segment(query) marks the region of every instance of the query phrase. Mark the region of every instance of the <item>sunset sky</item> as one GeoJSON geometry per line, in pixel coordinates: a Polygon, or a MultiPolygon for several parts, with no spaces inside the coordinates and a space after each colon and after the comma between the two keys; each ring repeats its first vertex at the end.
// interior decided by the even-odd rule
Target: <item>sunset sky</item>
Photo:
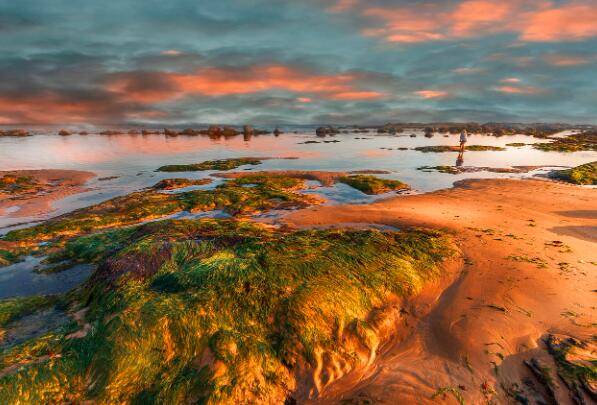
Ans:
{"type": "Polygon", "coordinates": [[[391,1],[387,0],[180,0],[176,1],[152,0],[0,0],[0,124],[115,124],[138,123],[172,124],[201,123],[259,124],[382,123],[390,121],[488,121],[597,123],[597,0],[558,1],[518,0],[391,1]]]}

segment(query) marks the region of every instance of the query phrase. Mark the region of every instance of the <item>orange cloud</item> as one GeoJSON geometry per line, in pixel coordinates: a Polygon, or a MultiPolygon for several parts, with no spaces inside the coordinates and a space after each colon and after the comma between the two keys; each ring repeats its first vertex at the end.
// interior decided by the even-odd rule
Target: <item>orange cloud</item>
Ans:
{"type": "Polygon", "coordinates": [[[0,96],[0,121],[4,124],[12,125],[16,124],[29,123],[33,124],[38,123],[48,124],[55,123],[83,123],[94,122],[101,123],[118,121],[125,118],[160,116],[161,112],[149,109],[145,107],[128,103],[123,103],[117,99],[98,96],[87,98],[47,91],[42,93],[28,95],[22,94],[10,97],[0,96]]]}
{"type": "Polygon", "coordinates": [[[233,95],[251,94],[277,90],[282,90],[300,94],[303,99],[316,96],[332,100],[369,100],[383,97],[384,93],[360,89],[358,83],[361,78],[358,74],[342,74],[334,75],[318,74],[282,65],[265,65],[243,68],[225,68],[207,67],[188,74],[156,72],[133,72],[117,74],[113,76],[106,86],[109,91],[118,93],[131,100],[143,103],[151,103],[171,100],[195,94],[215,97],[233,95]]]}
{"type": "Polygon", "coordinates": [[[566,67],[584,65],[590,63],[594,58],[579,56],[560,54],[550,54],[544,56],[543,59],[549,64],[555,66],[562,67],[566,67]]]}
{"type": "Polygon", "coordinates": [[[337,13],[344,12],[356,6],[359,2],[359,0],[338,0],[335,5],[331,6],[326,10],[330,12],[337,13]]]}
{"type": "Polygon", "coordinates": [[[499,87],[495,87],[495,90],[499,92],[511,94],[536,94],[541,92],[541,89],[535,88],[537,87],[527,86],[497,86],[499,87]]]}
{"type": "Polygon", "coordinates": [[[575,3],[552,8],[529,14],[526,23],[523,27],[521,33],[521,39],[527,41],[549,41],[580,40],[592,37],[597,35],[597,2],[592,1],[588,4],[575,3]]]}
{"type": "Polygon", "coordinates": [[[444,2],[427,2],[414,5],[383,7],[356,6],[356,2],[350,2],[350,8],[347,2],[340,2],[332,9],[336,12],[344,12],[357,7],[362,16],[381,21],[381,26],[373,26],[362,30],[363,35],[379,37],[389,42],[412,43],[484,36],[488,34],[510,32],[518,34],[522,41],[575,41],[597,36],[597,2],[588,0],[576,1],[560,4],[547,0],[463,0],[456,4],[444,2]]]}
{"type": "Polygon", "coordinates": [[[518,83],[522,81],[518,78],[512,77],[510,78],[506,78],[501,80],[502,83],[518,83]]]}
{"type": "Polygon", "coordinates": [[[449,94],[448,93],[444,91],[428,90],[422,90],[418,91],[413,92],[420,97],[426,99],[430,99],[443,98],[448,96],[449,94]]]}
{"type": "Polygon", "coordinates": [[[162,55],[171,56],[177,56],[182,55],[182,52],[174,49],[169,49],[171,50],[165,50],[159,53],[162,55]]]}

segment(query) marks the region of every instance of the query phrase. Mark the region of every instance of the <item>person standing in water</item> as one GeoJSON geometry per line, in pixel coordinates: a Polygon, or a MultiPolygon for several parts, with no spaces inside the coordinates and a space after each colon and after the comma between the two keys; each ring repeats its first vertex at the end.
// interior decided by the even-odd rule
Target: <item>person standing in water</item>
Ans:
{"type": "Polygon", "coordinates": [[[460,135],[460,153],[463,153],[465,149],[465,145],[467,141],[467,130],[465,129],[463,129],[460,135]]]}
{"type": "Polygon", "coordinates": [[[463,165],[463,156],[465,149],[465,145],[467,141],[467,130],[463,129],[460,135],[460,147],[458,156],[456,162],[456,166],[459,167],[463,165]]]}

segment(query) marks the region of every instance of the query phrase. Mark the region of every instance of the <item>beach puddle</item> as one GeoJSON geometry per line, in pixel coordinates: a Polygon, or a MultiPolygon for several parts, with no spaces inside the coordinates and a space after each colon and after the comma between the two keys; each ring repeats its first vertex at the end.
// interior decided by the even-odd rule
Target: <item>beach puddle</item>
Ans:
{"type": "Polygon", "coordinates": [[[66,312],[55,308],[49,308],[23,317],[6,325],[4,334],[0,343],[0,348],[7,348],[21,343],[44,334],[68,323],[71,319],[66,312]]]}
{"type": "Polygon", "coordinates": [[[76,265],[69,269],[56,273],[45,274],[36,272],[35,269],[40,267],[43,258],[28,256],[24,261],[0,268],[0,299],[38,295],[43,295],[63,293],[69,291],[78,286],[88,279],[94,270],[94,266],[86,264],[82,264],[76,265]]]}

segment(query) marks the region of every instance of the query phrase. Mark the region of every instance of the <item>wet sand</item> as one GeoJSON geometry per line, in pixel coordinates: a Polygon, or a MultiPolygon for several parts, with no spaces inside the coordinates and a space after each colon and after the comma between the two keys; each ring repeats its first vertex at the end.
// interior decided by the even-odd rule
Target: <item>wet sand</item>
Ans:
{"type": "Polygon", "coordinates": [[[48,169],[46,170],[28,170],[0,171],[0,177],[8,174],[33,178],[40,185],[34,190],[20,193],[6,194],[0,193],[0,216],[4,215],[10,218],[14,218],[34,216],[45,214],[52,211],[52,203],[67,196],[85,191],[84,184],[96,175],[91,172],[85,171],[48,169]]]}
{"type": "MultiPolygon", "coordinates": [[[[458,403],[450,394],[432,400],[431,396],[441,387],[459,387],[467,403],[485,403],[491,389],[498,392],[493,397],[497,403],[509,403],[502,387],[508,387],[532,376],[522,361],[531,357],[541,358],[555,371],[555,365],[545,350],[541,338],[550,332],[586,339],[595,333],[596,310],[595,306],[597,221],[596,190],[543,180],[521,180],[489,179],[460,181],[453,188],[426,194],[400,197],[360,206],[320,206],[298,211],[280,219],[285,225],[295,228],[332,226],[342,223],[379,224],[399,228],[414,226],[446,229],[454,233],[462,249],[463,261],[447,265],[447,275],[410,304],[397,328],[396,337],[385,344],[375,363],[333,383],[325,389],[317,403],[337,403],[342,400],[371,400],[375,403],[458,403]]],[[[556,399],[563,404],[572,403],[561,381],[556,378],[556,399]]]]}

